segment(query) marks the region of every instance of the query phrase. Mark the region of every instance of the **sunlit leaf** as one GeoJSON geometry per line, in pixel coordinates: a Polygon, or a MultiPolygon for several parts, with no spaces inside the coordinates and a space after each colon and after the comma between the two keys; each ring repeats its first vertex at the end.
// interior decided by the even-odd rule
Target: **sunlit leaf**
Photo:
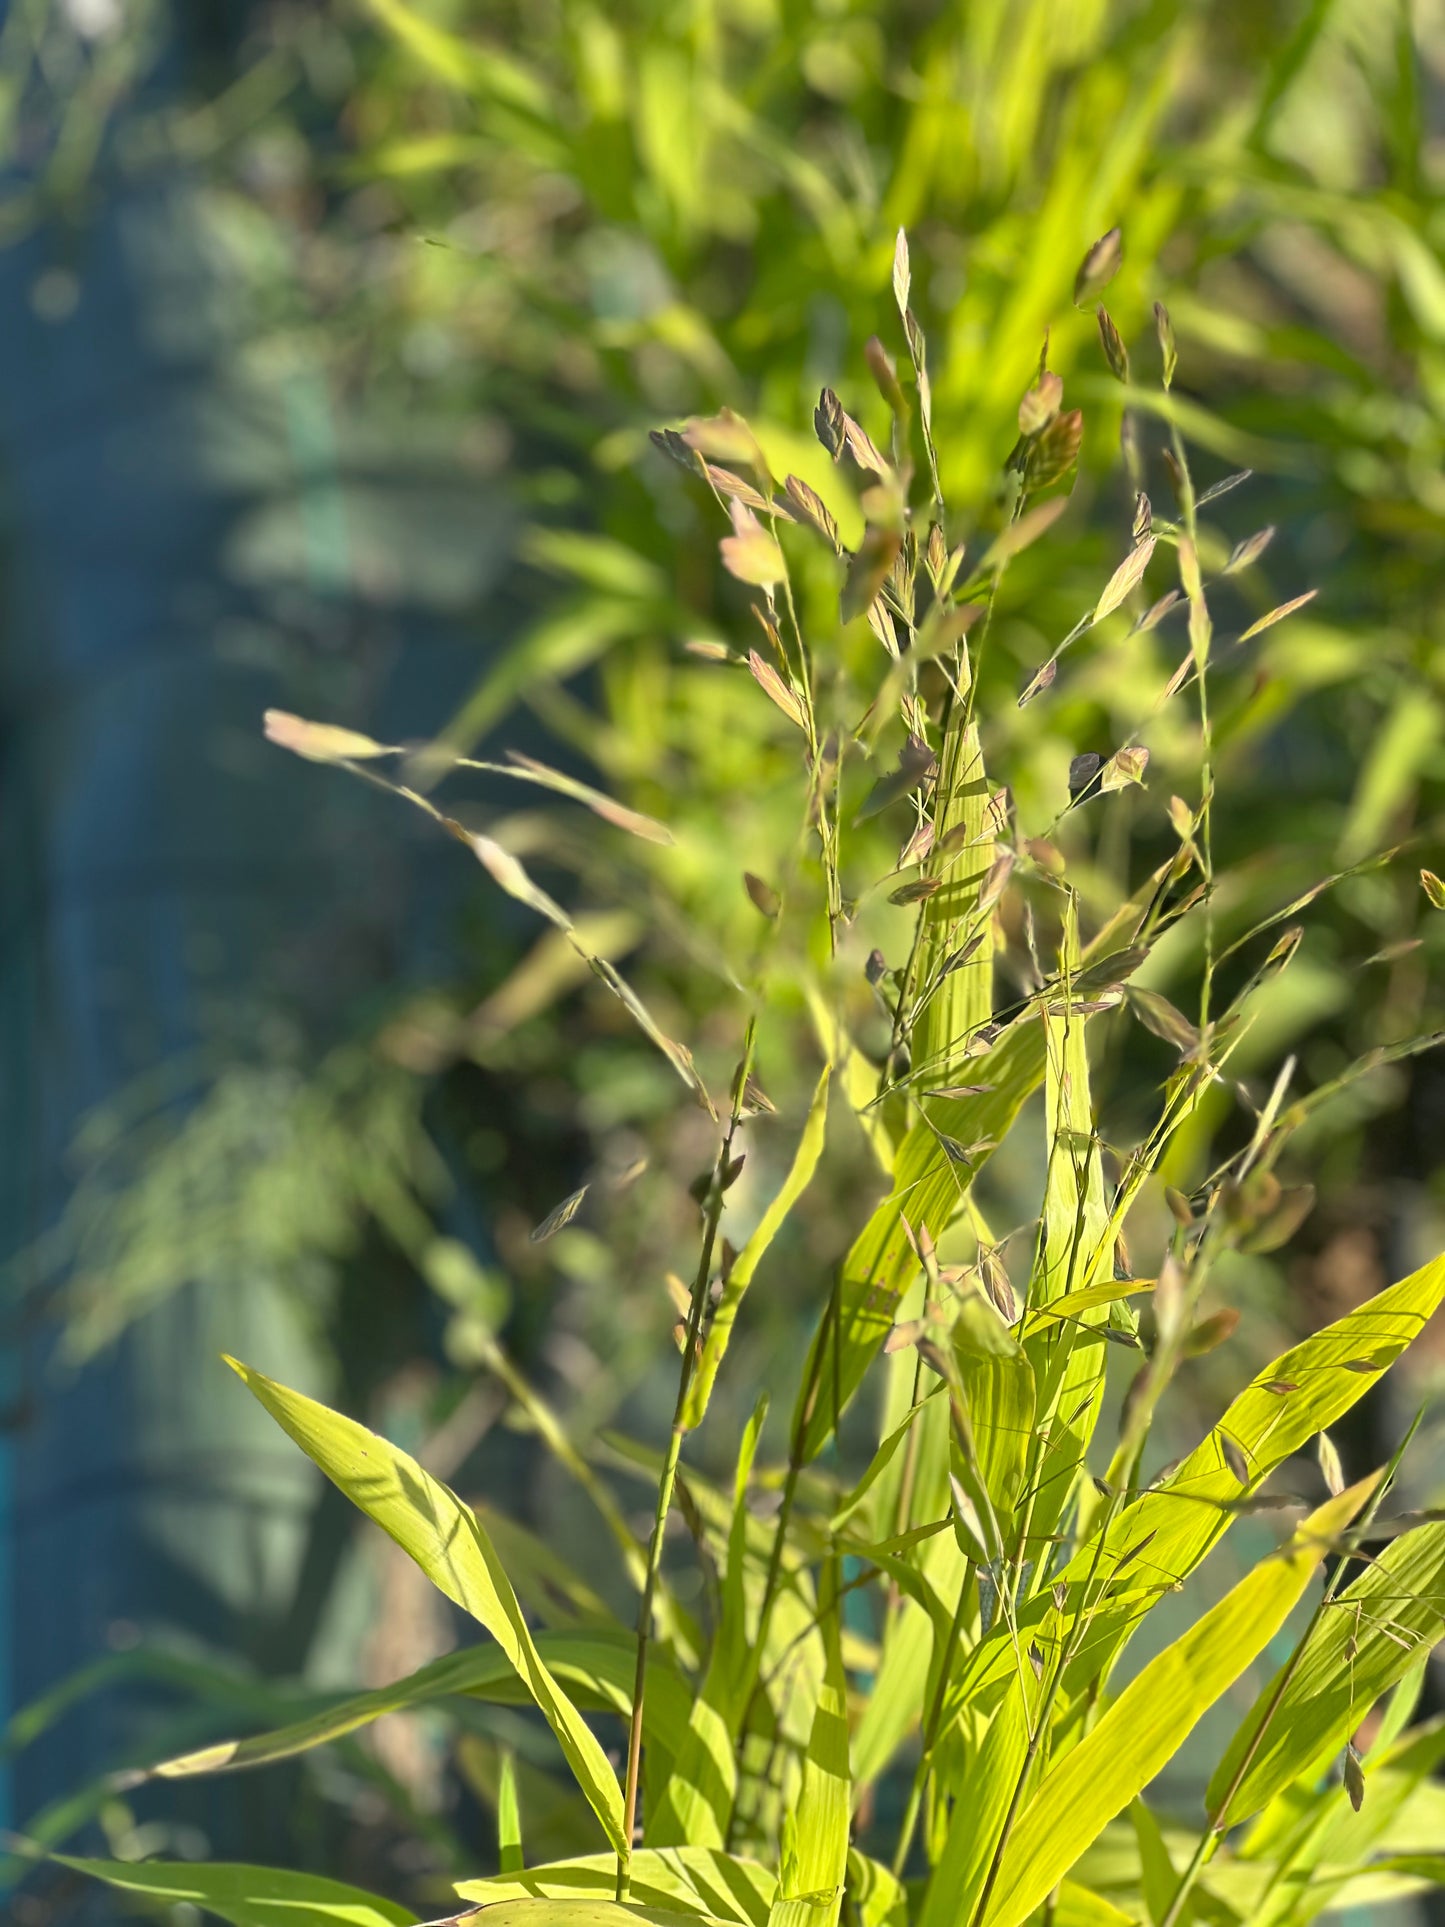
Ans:
{"type": "Polygon", "coordinates": [[[1233,1684],[1284,1623],[1338,1533],[1365,1501],[1371,1481],[1332,1498],[1310,1515],[1280,1553],[1259,1563],[1225,1598],[1141,1671],[1073,1750],[1045,1775],[1009,1840],[983,1927],[1020,1927],[1114,1816],[1123,1811],[1173,1756],[1206,1710],[1233,1684]]]}
{"type": "Polygon", "coordinates": [[[1246,1820],[1295,1779],[1312,1779],[1361,1725],[1368,1711],[1445,1633],[1445,1525],[1430,1523],[1393,1539],[1343,1591],[1317,1626],[1283,1689],[1279,1672],[1263,1690],[1214,1772],[1206,1798],[1211,1813],[1217,1814],[1251,1746],[1254,1754],[1227,1808],[1231,1822],[1246,1820]],[[1266,1711],[1273,1711],[1261,1739],[1255,1739],[1266,1711]]]}
{"type": "MultiPolygon", "coordinates": [[[[744,1927],[766,1927],[767,1913],[777,1883],[774,1873],[754,1862],[713,1849],[684,1845],[662,1851],[639,1849],[631,1861],[630,1906],[669,1910],[697,1920],[710,1918],[744,1927]]],[[[489,1909],[501,1903],[535,1899],[613,1900],[616,1882],[616,1861],[613,1855],[595,1854],[547,1864],[510,1874],[461,1882],[456,1890],[463,1900],[489,1909]]],[[[539,1916],[537,1927],[548,1927],[539,1916]]]]}
{"type": "Polygon", "coordinates": [[[471,1509],[403,1452],[364,1427],[230,1359],[237,1374],[282,1427],[346,1496],[387,1532],[447,1597],[477,1618],[501,1647],[550,1725],[579,1784],[615,1847],[622,1844],[622,1797],[618,1781],[597,1739],[548,1669],[488,1537],[471,1509]]]}
{"type": "Polygon", "coordinates": [[[58,1863],[134,1898],[156,1902],[170,1908],[184,1902],[237,1927],[380,1927],[411,1927],[416,1917],[409,1909],[315,1874],[215,1862],[111,1861],[57,1856],[58,1863]]]}

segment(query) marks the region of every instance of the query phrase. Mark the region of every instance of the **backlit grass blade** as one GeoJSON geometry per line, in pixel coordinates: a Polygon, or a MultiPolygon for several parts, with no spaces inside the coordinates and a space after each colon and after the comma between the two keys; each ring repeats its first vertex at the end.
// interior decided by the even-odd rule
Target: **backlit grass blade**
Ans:
{"type": "Polygon", "coordinates": [[[827,1573],[818,1617],[825,1650],[825,1669],[817,1699],[797,1804],[784,1815],[782,1858],[777,1892],[770,1910],[768,1927],[832,1927],[839,1917],[849,1848],[850,1812],[850,1779],[846,1681],[841,1660],[837,1566],[827,1573]]]}
{"type": "Polygon", "coordinates": [[[918,1927],[971,1927],[1019,1777],[1025,1768],[1028,1737],[1027,1717],[1020,1694],[1010,1693],[987,1727],[979,1744],[969,1749],[961,1777],[955,1782],[953,1804],[944,1851],[929,1881],[918,1927]]]}
{"type": "MultiPolygon", "coordinates": [[[[1416,1337],[1445,1297],[1445,1258],[1438,1258],[1291,1349],[1262,1370],[1172,1476],[1112,1518],[1078,1551],[1059,1577],[1065,1603],[1061,1614],[1048,1595],[1035,1598],[1019,1614],[1020,1635],[1054,1640],[1096,1576],[1120,1568],[1106,1600],[1092,1615],[1089,1649],[1069,1667],[1068,1690],[1082,1690],[1101,1670],[1104,1676],[1138,1624],[1164,1594],[1188,1576],[1235,1522],[1241,1497],[1353,1405],[1416,1337]],[[1229,1462],[1240,1453],[1250,1478],[1246,1488],[1229,1462]],[[1297,1389],[1282,1396],[1267,1387],[1292,1383],[1297,1389]]],[[[991,1707],[1017,1666],[1007,1631],[997,1626],[965,1662],[949,1691],[950,1714],[981,1694],[991,1707]]]]}
{"type": "Polygon", "coordinates": [[[735,1474],[733,1519],[730,1526],[720,1614],[702,1687],[693,1705],[685,1737],[654,1817],[648,1817],[645,1838],[648,1845],[667,1848],[685,1845],[711,1849],[723,1848],[737,1789],[737,1742],[746,1704],[750,1671],[745,1583],[748,1527],[747,1494],[758,1439],[768,1406],[762,1400],[745,1430],[735,1474]]]}
{"type": "Polygon", "coordinates": [[[979,1062],[986,1065],[990,1091],[960,1099],[927,1099],[928,1120],[912,1125],[896,1156],[893,1192],[875,1210],[844,1261],[835,1334],[831,1317],[817,1339],[804,1378],[796,1419],[804,1424],[805,1457],[815,1457],[832,1433],[834,1413],[847,1407],[891,1328],[904,1295],[919,1269],[908,1228],[926,1227],[936,1238],[958,1210],[976,1172],[1044,1075],[1044,1038],[1036,1015],[1018,1020],[979,1062]],[[942,1141],[945,1136],[958,1144],[979,1146],[971,1166],[951,1158],[942,1141]]]}
{"type": "Polygon", "coordinates": [[[502,1752],[497,1807],[498,1864],[501,1873],[520,1872],[525,1865],[515,1754],[509,1749],[502,1752]]]}
{"type": "Polygon", "coordinates": [[[956,1420],[955,1453],[962,1452],[965,1478],[979,1481],[981,1503],[988,1521],[996,1522],[1003,1544],[989,1548],[998,1557],[1011,1548],[1015,1536],[1010,1525],[1024,1476],[1036,1415],[1036,1382],[1031,1361],[994,1307],[980,1292],[973,1292],[961,1302],[951,1335],[950,1364],[961,1410],[956,1420]]]}
{"type": "Polygon", "coordinates": [[[348,1885],[313,1874],[226,1863],[125,1862],[56,1856],[58,1863],[166,1913],[183,1903],[238,1927],[396,1927],[413,1927],[417,1917],[408,1909],[348,1885]]]}
{"type": "MultiPolygon", "coordinates": [[[[1291,1676],[1245,1776],[1228,1804],[1230,1821],[1245,1821],[1295,1778],[1313,1779],[1343,1747],[1378,1699],[1445,1635],[1445,1524],[1434,1523],[1409,1531],[1392,1541],[1342,1593],[1321,1622],[1291,1676]]],[[[1215,1813],[1255,1735],[1278,1679],[1264,1689],[1212,1777],[1205,1803],[1215,1813]]]]}
{"type": "MultiPolygon", "coordinates": [[[[991,1089],[964,1097],[926,1099],[927,1116],[911,1125],[895,1157],[893,1190],[875,1209],[844,1260],[836,1317],[830,1312],[814,1342],[800,1388],[793,1426],[801,1428],[805,1459],[814,1458],[832,1434],[835,1418],[851,1401],[891,1329],[904,1294],[919,1272],[909,1228],[925,1227],[936,1238],[961,1208],[975,1175],[1008,1132],[1021,1108],[1044,1079],[1046,1056],[1043,1023],[1035,1010],[1020,1014],[980,1059],[969,1061],[969,1082],[987,1083],[991,1089]],[[944,1140],[971,1149],[966,1164],[951,1155],[944,1140]]],[[[1082,954],[1085,968],[1106,973],[1109,958],[1128,956],[1138,922],[1166,872],[1160,871],[1097,932],[1082,954]]]]}
{"type": "MultiPolygon", "coordinates": [[[[1042,1235],[1028,1295],[1030,1310],[1053,1305],[1100,1282],[1109,1217],[1091,1099],[1085,1017],[1070,989],[1080,967],[1076,900],[1067,898],[1060,956],[1063,996],[1046,1006],[1043,1019],[1047,1044],[1045,1095],[1048,1162],[1042,1235]]],[[[1101,1328],[1109,1323],[1110,1309],[1098,1305],[1069,1320],[1054,1322],[1024,1344],[1037,1383],[1040,1415],[1047,1423],[1047,1445],[1038,1455],[1028,1526],[1032,1556],[1039,1557],[1066,1505],[1095,1428],[1104,1387],[1106,1347],[1101,1328]]]]}
{"type": "MultiPolygon", "coordinates": [[[[181,1778],[264,1766],[339,1739],[389,1714],[456,1695],[498,1704],[524,1704],[530,1699],[528,1689],[501,1648],[490,1644],[449,1654],[386,1687],[344,1698],[322,1711],[267,1732],[219,1742],[160,1763],[150,1770],[158,1778],[181,1778]]],[[[542,1630],[534,1635],[535,1645],[549,1671],[565,1688],[578,1710],[629,1715],[635,1664],[635,1639],[619,1629],[615,1634],[600,1630],[583,1632],[542,1630]]],[[[648,1666],[645,1731],[654,1758],[671,1760],[686,1733],[691,1697],[689,1686],[665,1656],[653,1655],[648,1666]]]]}
{"type": "Polygon", "coordinates": [[[490,1541],[469,1507],[407,1455],[361,1425],[231,1359],[237,1374],[289,1435],[347,1497],[387,1532],[447,1597],[473,1615],[496,1640],[554,1732],[573,1773],[615,1847],[622,1845],[622,1792],[604,1750],[545,1663],[490,1541]]]}
{"type": "Polygon", "coordinates": [[[1082,1740],[1045,1775],[1008,1842],[982,1927],[1020,1927],[1106,1826],[1136,1797],[1175,1753],[1206,1710],[1234,1683],[1279,1629],[1301,1596],[1332,1542],[1367,1498],[1375,1482],[1368,1479],[1327,1502],[1308,1517],[1281,1552],[1261,1562],[1191,1629],[1148,1664],[1082,1740]]]}
{"type": "MultiPolygon", "coordinates": [[[[776,1874],[755,1862],[716,1850],[689,1844],[658,1850],[643,1848],[633,1854],[631,1877],[632,1904],[733,1923],[733,1927],[765,1927],[776,1886],[776,1874]]],[[[526,1899],[612,1899],[616,1872],[615,1857],[607,1853],[555,1862],[516,1873],[464,1882],[456,1888],[460,1897],[476,1905],[491,1908],[502,1902],[526,1899]]]]}
{"type": "Polygon", "coordinates": [[[1445,1757],[1445,1718],[1437,1718],[1387,1744],[1376,1741],[1363,1762],[1365,1794],[1360,1810],[1354,1811],[1340,1782],[1326,1788],[1296,1782],[1252,1828],[1239,1851],[1251,1861],[1276,1868],[1255,1908],[1250,1927],[1299,1927],[1329,1906],[1332,1889],[1321,1876],[1327,1865],[1353,1869],[1369,1862],[1386,1839],[1424,1841],[1445,1838],[1445,1793],[1436,1776],[1445,1757]]]}

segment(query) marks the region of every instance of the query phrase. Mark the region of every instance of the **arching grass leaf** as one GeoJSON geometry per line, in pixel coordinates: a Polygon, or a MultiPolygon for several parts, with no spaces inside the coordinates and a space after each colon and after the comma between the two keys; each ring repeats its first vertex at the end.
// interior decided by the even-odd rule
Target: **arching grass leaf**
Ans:
{"type": "Polygon", "coordinates": [[[1172,1758],[1204,1712],[1235,1682],[1288,1617],[1332,1542],[1366,1500],[1374,1481],[1366,1480],[1316,1509],[1279,1553],[1261,1562],[1194,1626],[1147,1665],[1085,1736],[1044,1778],[1009,1839],[983,1927],[1020,1927],[1091,1843],[1172,1758]]]}
{"type": "Polygon", "coordinates": [[[622,1798],[617,1778],[601,1746],[545,1664],[495,1550],[472,1510],[401,1450],[359,1424],[233,1360],[228,1360],[246,1385],[283,1428],[334,1483],[405,1551],[447,1597],[473,1615],[494,1637],[554,1731],[573,1773],[615,1847],[621,1847],[623,1831],[622,1798]]]}
{"type": "MultiPolygon", "coordinates": [[[[646,1847],[635,1852],[631,1864],[631,1904],[667,1909],[694,1917],[734,1923],[734,1927],[765,1927],[776,1884],[776,1874],[755,1862],[723,1852],[689,1844],[659,1850],[646,1847]]],[[[460,1884],[456,1890],[462,1899],[491,1908],[502,1902],[529,1899],[613,1899],[617,1864],[611,1854],[596,1854],[460,1884]]]]}
{"type": "MultiPolygon", "coordinates": [[[[1292,1674],[1245,1776],[1229,1803],[1230,1821],[1246,1820],[1293,1779],[1311,1779],[1347,1742],[1378,1699],[1445,1635],[1445,1524],[1426,1524],[1393,1540],[1341,1594],[1319,1626],[1292,1674]]],[[[1217,1812],[1277,1687],[1278,1675],[1263,1691],[1215,1771],[1205,1798],[1211,1812],[1217,1812]]]]}
{"type": "MultiPolygon", "coordinates": [[[[338,1740],[386,1715],[455,1695],[501,1704],[525,1704],[531,1695],[500,1646],[488,1644],[445,1656],[386,1687],[347,1697],[319,1712],[267,1732],[213,1744],[156,1764],[150,1771],[157,1778],[182,1778],[265,1766],[338,1740]]],[[[579,1709],[629,1716],[635,1672],[635,1636],[598,1629],[586,1631],[542,1631],[533,1636],[543,1661],[579,1709]]],[[[653,1755],[666,1760],[676,1753],[686,1731],[691,1701],[690,1688],[670,1662],[654,1650],[648,1661],[644,1732],[653,1755]]]]}
{"type": "Polygon", "coordinates": [[[156,1903],[158,1912],[185,1902],[236,1927],[412,1927],[417,1917],[408,1909],[355,1888],[312,1874],[225,1863],[124,1862],[56,1856],[58,1863],[135,1898],[156,1903]]]}

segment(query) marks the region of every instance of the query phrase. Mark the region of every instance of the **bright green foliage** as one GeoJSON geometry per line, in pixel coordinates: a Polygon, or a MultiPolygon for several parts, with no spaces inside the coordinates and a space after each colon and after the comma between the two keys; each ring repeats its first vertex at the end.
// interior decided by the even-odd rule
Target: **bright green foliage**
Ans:
{"type": "Polygon", "coordinates": [[[1337,1597],[1286,1684],[1265,1737],[1255,1746],[1256,1732],[1278,1682],[1271,1682],[1217,1769],[1206,1798],[1216,1811],[1247,1751],[1253,1751],[1249,1767],[1228,1805],[1232,1821],[1246,1820],[1276,1794],[1308,1773],[1306,1760],[1323,1768],[1361,1725],[1362,1710],[1374,1706],[1439,1638],[1445,1602],[1445,1525],[1430,1523],[1402,1533],[1337,1597]]]}
{"type": "MultiPolygon", "coordinates": [[[[707,1032],[676,1042],[605,959],[572,946],[695,1097],[710,1160],[690,1192],[701,1222],[677,1289],[675,1422],[661,1450],[619,1439],[611,1450],[653,1483],[656,1519],[645,1555],[612,1507],[622,1577],[640,1594],[634,1645],[601,1625],[535,1634],[491,1537],[454,1492],[380,1437],[242,1366],[238,1372],[294,1440],[485,1632],[547,1723],[602,1852],[527,1867],[528,1807],[509,1765],[499,1784],[499,1876],[462,1885],[500,1927],[621,1927],[628,1918],[755,1927],[1023,1927],[1023,1922],[1307,1920],[1321,1892],[1408,1891],[1440,1877],[1438,1859],[1361,1830],[1349,1865],[1311,1824],[1335,1755],[1441,1634],[1445,1551],[1434,1519],[1392,1520],[1384,1503],[1395,1463],[1343,1491],[1327,1452],[1324,1503],[1303,1498],[1297,1458],[1393,1365],[1445,1299],[1441,1258],[1283,1351],[1173,1469],[1145,1470],[1158,1416],[1248,1255],[1289,1234],[1309,1194],[1284,1182],[1320,1093],[1292,1097],[1293,1059],[1256,1086],[1237,1061],[1300,944],[1279,913],[1223,935],[1213,843],[1215,591],[1229,563],[1204,536],[1178,410],[1148,390],[1168,426],[1172,508],[1135,507],[1132,564],[1103,569],[1073,637],[1154,595],[1176,574],[1184,619],[1146,711],[1125,740],[1060,772],[1046,817],[1011,792],[1007,734],[980,693],[982,665],[1030,544],[1045,541],[1084,430],[1043,356],[998,450],[994,492],[955,511],[948,441],[936,426],[906,241],[892,256],[910,372],[870,355],[888,418],[872,432],[825,388],[814,421],[826,460],[778,474],[777,443],[727,411],[659,434],[682,487],[709,492],[740,613],[704,660],[741,738],[788,746],[773,765],[786,833],[733,848],[747,933],[723,947],[727,986],[707,1032]],[[1327,1557],[1334,1575],[1290,1657],[1245,1723],[1183,1839],[1141,1803],[1200,1721],[1287,1626],[1327,1557]],[[719,1394],[751,1309],[785,1269],[801,1275],[812,1318],[781,1438],[757,1402],[738,1440],[719,1394]],[[759,1118],[775,1039],[797,1041],[810,1021],[811,1092],[744,1228],[731,1203],[746,1163],[770,1160],[759,1118]],[[1157,858],[1112,889],[1097,852],[1115,812],[1153,823],[1157,858]],[[1195,805],[1161,799],[1147,780],[1153,723],[1192,745],[1195,805]],[[833,1182],[840,1259],[817,1264],[795,1216],[835,1166],[868,1182],[833,1182]],[[1118,1097],[1109,1052],[1136,1021],[1170,1048],[1167,1066],[1118,1097]],[[706,1602],[695,1629],[668,1590],[669,1522],[685,1524],[706,1602]],[[1190,1582],[1244,1516],[1256,1538],[1231,1589],[1190,1582]],[[1240,1109],[1231,1145],[1209,1169],[1189,1133],[1219,1093],[1240,1109]],[[1194,958],[1188,1017],[1146,980],[1167,943],[1194,958]],[[1025,1222],[995,1229],[1008,1159],[1032,1186],[1025,1222]],[[1134,1632],[1165,1601],[1168,1624],[1134,1678],[1120,1669],[1134,1632]],[[612,1713],[622,1782],[582,1711],[612,1713]],[[1293,1530],[1258,1536],[1276,1508],[1293,1530]]],[[[502,839],[464,830],[404,766],[283,717],[271,729],[288,748],[356,765],[458,838],[496,884],[574,942],[575,924],[502,839]]],[[[296,1728],[159,1767],[172,1775],[276,1759],[423,1697],[494,1691],[494,1676],[465,1656],[296,1728]]],[[[1438,1742],[1397,1696],[1380,1758],[1345,1752],[1343,1798],[1366,1816],[1377,1784],[1394,1823],[1422,1797],[1438,1742]]],[[[507,1360],[492,1363],[540,1441],[586,1487],[596,1472],[507,1360]]],[[[661,895],[673,879],[674,848],[575,784],[563,793],[631,838],[661,895]]],[[[472,80],[451,39],[417,39],[398,0],[384,17],[443,78],[472,80]]],[[[1079,288],[1100,287],[1120,258],[1112,230],[1088,252],[1079,288]]],[[[657,112],[687,103],[686,74],[654,76],[657,112]]],[[[503,69],[495,85],[524,114],[523,83],[503,69]]],[[[533,1235],[565,1232],[581,1193],[533,1235]]],[[[677,162],[679,220],[697,183],[677,162]]]]}
{"type": "Polygon", "coordinates": [[[1277,1557],[1262,1562],[1220,1603],[1145,1668],[1083,1739],[1046,1776],[1024,1809],[1001,1863],[997,1886],[983,1919],[993,1927],[1019,1927],[1117,1813],[1142,1792],[1178,1749],[1200,1716],[1232,1683],[1277,1632],[1326,1553],[1366,1496],[1365,1488],[1354,1488],[1316,1510],[1277,1557]]]}
{"type": "MultiPolygon", "coordinates": [[[[664,1850],[644,1849],[633,1855],[632,1894],[635,1904],[736,1923],[736,1927],[765,1927],[776,1888],[776,1876],[764,1867],[714,1849],[684,1846],[664,1850]]],[[[610,1899],[615,1883],[615,1857],[592,1855],[529,1870],[520,1874],[464,1883],[457,1889],[462,1898],[484,1906],[526,1897],[557,1899],[581,1896],[610,1899]]]]}
{"type": "Polygon", "coordinates": [[[236,1927],[411,1927],[415,1917],[404,1908],[342,1884],[292,1872],[217,1863],[176,1865],[151,1861],[136,1864],[63,1857],[60,1864],[94,1878],[125,1895],[170,1906],[185,1901],[236,1927]]]}
{"type": "Polygon", "coordinates": [[[337,1486],[393,1538],[448,1598],[472,1614],[495,1640],[555,1732],[564,1755],[611,1838],[620,1841],[622,1810],[617,1780],[597,1740],[546,1665],[488,1537],[471,1509],[406,1455],[357,1424],[239,1364],[234,1368],[268,1411],[337,1486]]]}

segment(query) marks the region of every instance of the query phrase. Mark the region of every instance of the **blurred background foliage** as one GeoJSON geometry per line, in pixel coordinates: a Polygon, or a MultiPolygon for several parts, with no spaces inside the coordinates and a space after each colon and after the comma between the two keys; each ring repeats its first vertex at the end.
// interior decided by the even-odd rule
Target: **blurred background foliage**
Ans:
{"type": "MultiPolygon", "coordinates": [[[[1309,1091],[1368,1052],[1441,1027],[1445,922],[1420,893],[1419,866],[1441,867],[1445,386],[1445,9],[1435,0],[622,0],[367,0],[346,6],[13,0],[0,31],[0,229],[23,268],[9,289],[43,332],[74,327],[107,206],[162,184],[215,310],[209,380],[266,395],[248,430],[288,459],[239,490],[210,569],[250,593],[245,650],[259,697],[384,738],[531,749],[668,823],[672,846],[640,845],[496,782],[447,778],[449,804],[528,859],[718,1083],[733,1061],[759,924],[741,875],[792,811],[793,745],[729,727],[757,690],[708,646],[748,647],[747,599],[718,567],[716,506],[648,443],[649,429],[727,405],[748,415],[775,464],[828,490],[831,467],[808,426],[823,382],[884,442],[887,419],[863,354],[870,334],[903,351],[889,286],[896,229],[908,228],[950,530],[976,558],[1002,524],[1002,470],[1043,344],[1086,423],[1078,479],[1061,522],[1014,564],[980,679],[986,745],[1030,835],[1053,834],[1072,757],[1145,734],[1156,801],[1196,781],[1197,725],[1155,701],[1184,648],[1181,620],[1090,637],[1027,708],[1015,699],[1125,551],[1139,484],[1166,505],[1165,431],[1186,434],[1203,484],[1254,471],[1207,509],[1206,564],[1270,524],[1270,544],[1218,599],[1236,629],[1310,588],[1308,608],[1217,658],[1214,840],[1225,942],[1339,871],[1237,1063],[1266,1087],[1287,1052],[1309,1091]],[[1133,366],[1121,389],[1071,288],[1084,249],[1118,222],[1125,256],[1108,298],[1133,366]],[[1152,302],[1169,303],[1181,357],[1172,397],[1159,387],[1152,302]]],[[[605,1475],[624,1509],[645,1505],[612,1435],[655,1436],[669,1392],[667,1275],[692,1237],[685,1187],[707,1157],[707,1127],[670,1071],[556,937],[531,927],[419,823],[319,771],[288,775],[235,725],[184,745],[170,807],[184,813],[221,761],[245,776],[237,805],[287,783],[270,857],[308,816],[329,826],[311,860],[341,881],[295,892],[238,986],[212,983],[181,1049],[146,1043],[72,1132],[63,1174],[10,1213],[12,1327],[27,1384],[13,1426],[188,1294],[213,1307],[166,1355],[212,1399],[234,1304],[270,1293],[288,1306],[267,1370],[304,1345],[315,1385],[511,1515],[538,1611],[561,1611],[545,1549],[603,1532],[585,1485],[605,1475]],[[512,1358],[567,1424],[561,1451],[496,1369],[512,1358]],[[590,1203],[545,1246],[529,1230],[584,1181],[590,1203]]],[[[524,1807],[546,1853],[571,1845],[528,1721],[480,1707],[448,1725],[414,1714],[221,1807],[121,1798],[98,1773],[349,1681],[384,1682],[456,1637],[424,1592],[306,1488],[260,1596],[253,1548],[220,1616],[212,1576],[172,1612],[127,1614],[88,1689],[149,1679],[104,1733],[58,1700],[12,1731],[12,1822],[57,1840],[99,1817],[116,1847],[155,1843],[312,1863],[411,1898],[477,1863],[503,1742],[522,1748],[524,1807]],[[31,1771],[66,1723],[91,1735],[31,1771]]],[[[1239,1269],[1235,1342],[1193,1367],[1201,1413],[1288,1329],[1320,1323],[1440,1245],[1445,1078],[1430,1053],[1376,1069],[1321,1108],[1298,1143],[1318,1204],[1286,1248],[1239,1269]]],[[[1058,829],[1087,906],[1098,915],[1173,844],[1134,797],[1058,829]]],[[[739,1406],[810,1323],[783,1252],[736,1351],[739,1406]]],[[[816,1063],[801,1003],[792,1030],[762,1040],[762,1081],[788,1119],[804,1107],[816,1063]]],[[[1163,1074],[1168,1051],[1136,1033],[1102,1072],[1106,1126],[1128,1140],[1132,1089],[1163,1074]]],[[[847,1194],[809,1193],[810,1258],[842,1252],[870,1179],[861,1143],[847,1194]]],[[[1241,1126],[1223,1089],[1169,1175],[1197,1183],[1241,1126]]],[[[1187,1008],[1200,964],[1186,934],[1151,963],[1149,984],[1187,1008]]],[[[68,1669],[15,1641],[12,1709],[55,1689],[68,1669]]],[[[1005,1225],[1031,1174],[997,1160],[989,1207],[1005,1225]]],[[[1362,1467],[1400,1417],[1368,1406],[1348,1447],[1362,1467]]],[[[807,588],[820,622],[832,575],[820,563],[807,588]]],[[[67,1919],[65,1888],[24,1904],[67,1919]]]]}

